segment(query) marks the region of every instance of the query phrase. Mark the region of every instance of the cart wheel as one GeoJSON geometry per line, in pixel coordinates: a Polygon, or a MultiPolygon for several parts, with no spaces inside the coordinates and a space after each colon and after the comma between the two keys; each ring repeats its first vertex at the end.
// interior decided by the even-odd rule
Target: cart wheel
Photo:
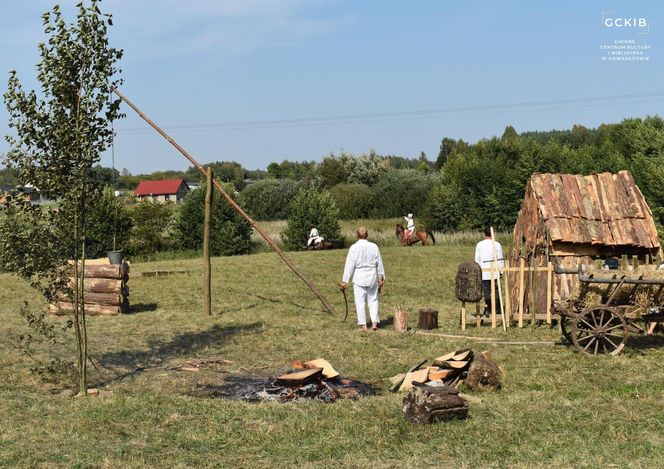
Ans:
{"type": "Polygon", "coordinates": [[[616,310],[610,306],[600,305],[585,309],[571,320],[572,324],[571,332],[572,342],[581,352],[592,355],[603,354],[618,355],[625,347],[628,337],[628,326],[623,316],[616,310]]]}

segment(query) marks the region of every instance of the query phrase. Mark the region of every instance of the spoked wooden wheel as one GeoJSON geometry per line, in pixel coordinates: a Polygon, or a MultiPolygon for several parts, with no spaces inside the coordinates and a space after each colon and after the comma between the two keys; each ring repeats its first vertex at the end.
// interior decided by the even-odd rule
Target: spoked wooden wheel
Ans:
{"type": "Polygon", "coordinates": [[[624,349],[628,336],[628,326],[623,316],[616,310],[610,306],[600,305],[585,309],[572,319],[571,335],[573,344],[582,352],[591,355],[604,354],[617,355],[624,349]]]}

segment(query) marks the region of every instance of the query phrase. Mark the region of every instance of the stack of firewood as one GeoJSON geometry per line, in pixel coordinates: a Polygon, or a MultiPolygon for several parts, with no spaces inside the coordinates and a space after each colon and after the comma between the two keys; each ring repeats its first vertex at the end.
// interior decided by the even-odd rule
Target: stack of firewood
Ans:
{"type": "MultiPolygon", "coordinates": [[[[129,264],[125,262],[119,265],[110,265],[107,260],[87,260],[84,271],[84,302],[86,314],[91,315],[115,315],[129,311],[129,289],[127,284],[129,277],[129,264]]],[[[61,315],[72,313],[74,309],[71,296],[64,292],[57,294],[57,302],[48,305],[47,311],[52,314],[61,315]]],[[[70,281],[70,288],[74,290],[73,265],[72,266],[70,281]]]]}

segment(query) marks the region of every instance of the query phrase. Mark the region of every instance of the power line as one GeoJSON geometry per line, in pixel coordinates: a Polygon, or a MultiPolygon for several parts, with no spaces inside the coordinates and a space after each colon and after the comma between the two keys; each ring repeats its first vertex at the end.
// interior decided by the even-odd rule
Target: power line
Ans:
{"type": "MultiPolygon", "coordinates": [[[[226,130],[261,129],[287,127],[306,127],[310,126],[360,123],[387,122],[401,120],[417,120],[434,118],[443,115],[482,115],[506,112],[518,112],[559,108],[564,109],[601,106],[607,105],[658,102],[664,97],[664,92],[648,92],[631,94],[553,100],[498,104],[492,105],[442,108],[422,110],[330,116],[299,118],[230,122],[165,126],[164,128],[173,131],[194,132],[204,132],[226,130]]],[[[118,133],[141,133],[151,131],[142,127],[118,129],[118,133]]]]}

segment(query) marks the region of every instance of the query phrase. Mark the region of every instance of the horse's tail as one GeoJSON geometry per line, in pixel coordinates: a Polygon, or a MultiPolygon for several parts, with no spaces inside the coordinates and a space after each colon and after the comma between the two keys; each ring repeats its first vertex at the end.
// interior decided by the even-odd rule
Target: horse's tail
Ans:
{"type": "Polygon", "coordinates": [[[426,231],[427,235],[431,238],[433,246],[434,245],[436,244],[436,240],[432,230],[428,229],[424,230],[426,231]]]}

